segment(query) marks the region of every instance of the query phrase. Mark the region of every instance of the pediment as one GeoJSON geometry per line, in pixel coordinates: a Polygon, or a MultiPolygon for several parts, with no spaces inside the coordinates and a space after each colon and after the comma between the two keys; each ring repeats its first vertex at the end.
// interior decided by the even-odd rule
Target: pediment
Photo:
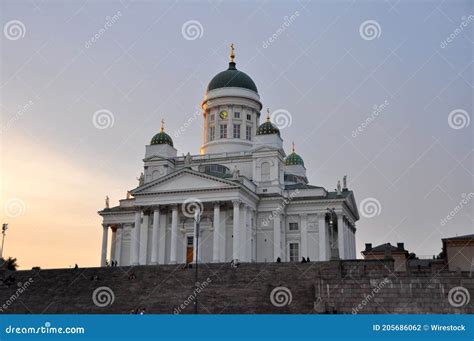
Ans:
{"type": "Polygon", "coordinates": [[[187,169],[175,172],[139,187],[132,191],[133,195],[147,194],[165,192],[195,191],[232,188],[236,188],[240,186],[230,181],[222,179],[212,176],[187,169]]]}

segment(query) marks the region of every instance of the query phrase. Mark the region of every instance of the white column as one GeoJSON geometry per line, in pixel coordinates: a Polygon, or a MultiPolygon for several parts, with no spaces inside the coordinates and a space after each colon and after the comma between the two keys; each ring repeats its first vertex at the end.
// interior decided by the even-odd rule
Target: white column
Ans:
{"type": "Polygon", "coordinates": [[[251,231],[253,240],[252,259],[252,260],[256,262],[257,260],[257,219],[256,210],[252,210],[253,224],[251,231]]]}
{"type": "Polygon", "coordinates": [[[117,227],[113,226],[111,227],[112,233],[111,241],[110,260],[111,262],[115,260],[116,260],[116,240],[117,236],[116,235],[117,227]]]}
{"type": "Polygon", "coordinates": [[[301,223],[301,227],[300,231],[301,235],[301,257],[303,257],[307,258],[308,256],[308,247],[307,249],[308,244],[308,240],[307,223],[307,214],[301,214],[300,217],[301,223]]]}
{"type": "Polygon", "coordinates": [[[215,262],[219,262],[220,258],[220,240],[218,239],[222,238],[221,232],[220,217],[220,203],[215,201],[214,205],[213,228],[214,228],[213,235],[213,252],[212,261],[215,262]]]}
{"type": "Polygon", "coordinates": [[[327,237],[326,228],[325,215],[326,214],[322,213],[319,216],[319,261],[326,261],[327,259],[327,248],[326,250],[327,237]]]}
{"type": "Polygon", "coordinates": [[[196,221],[195,221],[193,217],[194,224],[194,228],[193,231],[194,235],[193,240],[193,262],[196,263],[197,261],[201,262],[202,258],[200,245],[202,244],[202,235],[201,233],[202,231],[200,227],[198,232],[198,230],[196,221]],[[197,236],[199,231],[199,239],[197,236]]]}
{"type": "Polygon", "coordinates": [[[251,262],[252,258],[252,237],[253,239],[252,232],[252,211],[250,206],[247,206],[247,210],[246,219],[247,223],[246,232],[246,249],[245,247],[246,253],[246,260],[247,262],[251,262]]]}
{"type": "Polygon", "coordinates": [[[170,257],[170,263],[174,265],[177,261],[177,257],[178,227],[178,216],[177,205],[175,204],[176,205],[172,205],[172,217],[171,236],[170,257]]]}
{"type": "Polygon", "coordinates": [[[232,201],[233,205],[233,260],[238,260],[239,258],[240,240],[239,236],[240,230],[240,201],[238,200],[234,200],[232,201]]]}
{"type": "Polygon", "coordinates": [[[220,220],[220,225],[221,225],[220,229],[219,248],[220,252],[219,257],[219,261],[224,264],[227,260],[227,256],[226,252],[227,246],[227,218],[229,214],[227,207],[226,209],[222,210],[221,209],[220,220]]]}
{"type": "Polygon", "coordinates": [[[134,226],[131,233],[131,253],[130,251],[131,260],[130,262],[132,266],[138,265],[139,257],[139,247],[140,239],[139,241],[140,234],[141,216],[141,212],[142,211],[138,210],[135,213],[135,221],[134,226]]]}
{"type": "Polygon", "coordinates": [[[143,217],[143,221],[141,225],[140,238],[140,243],[139,264],[141,265],[146,265],[147,261],[147,256],[148,236],[149,214],[148,212],[144,212],[143,217]]]}
{"type": "Polygon", "coordinates": [[[107,250],[108,232],[108,226],[107,224],[103,224],[102,246],[101,259],[101,267],[104,267],[106,264],[107,250]]]}
{"type": "Polygon", "coordinates": [[[273,221],[274,223],[273,233],[274,253],[274,259],[276,262],[277,258],[281,258],[281,218],[279,213],[277,213],[274,217],[273,221]]]}
{"type": "Polygon", "coordinates": [[[339,258],[342,259],[346,259],[345,246],[345,233],[344,218],[342,214],[343,213],[339,213],[337,217],[338,225],[338,240],[339,258]]]}
{"type": "Polygon", "coordinates": [[[247,262],[247,257],[246,252],[248,239],[247,238],[247,205],[244,204],[242,208],[241,216],[240,237],[240,242],[239,257],[238,257],[241,262],[247,262]]]}
{"type": "Polygon", "coordinates": [[[159,208],[158,206],[154,208],[153,215],[152,239],[151,260],[151,264],[154,265],[158,264],[158,254],[159,232],[159,222],[160,216],[159,212],[159,208]]]}
{"type": "Polygon", "coordinates": [[[165,213],[160,216],[161,221],[159,227],[159,231],[158,252],[158,263],[161,264],[165,264],[166,256],[166,234],[168,222],[168,215],[165,213]]]}
{"type": "Polygon", "coordinates": [[[116,260],[118,265],[121,265],[121,258],[122,242],[124,229],[123,225],[119,225],[117,229],[116,236],[115,256],[115,260],[116,260]]]}

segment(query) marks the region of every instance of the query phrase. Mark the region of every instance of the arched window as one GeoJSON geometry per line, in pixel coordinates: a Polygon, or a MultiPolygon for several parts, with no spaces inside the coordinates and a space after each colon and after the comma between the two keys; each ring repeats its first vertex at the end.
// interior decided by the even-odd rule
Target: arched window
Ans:
{"type": "Polygon", "coordinates": [[[269,181],[270,179],[270,168],[271,166],[269,162],[263,162],[261,165],[261,180],[264,181],[269,181]]]}

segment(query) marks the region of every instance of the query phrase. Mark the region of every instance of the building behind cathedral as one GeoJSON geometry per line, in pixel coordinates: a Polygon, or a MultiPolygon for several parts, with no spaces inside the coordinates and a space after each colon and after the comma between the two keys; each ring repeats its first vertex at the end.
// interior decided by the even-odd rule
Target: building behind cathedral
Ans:
{"type": "Polygon", "coordinates": [[[131,191],[116,207],[107,207],[99,212],[103,219],[103,233],[101,257],[101,267],[108,259],[120,265],[171,264],[196,261],[196,234],[195,211],[201,212],[198,256],[200,262],[273,262],[279,260],[283,262],[299,261],[303,258],[318,261],[356,258],[355,238],[356,224],[359,216],[353,192],[347,188],[346,181],[334,191],[329,191],[322,186],[309,184],[303,159],[294,148],[286,155],[281,132],[268,115],[261,117],[262,105],[256,84],[248,75],[237,69],[232,50],[228,69],[217,74],[209,83],[201,106],[204,125],[204,137],[200,155],[188,155],[179,156],[172,139],[165,131],[164,124],[146,147],[142,175],[139,179],[139,186],[131,191]],[[110,246],[108,242],[108,233],[112,233],[110,246]]]}

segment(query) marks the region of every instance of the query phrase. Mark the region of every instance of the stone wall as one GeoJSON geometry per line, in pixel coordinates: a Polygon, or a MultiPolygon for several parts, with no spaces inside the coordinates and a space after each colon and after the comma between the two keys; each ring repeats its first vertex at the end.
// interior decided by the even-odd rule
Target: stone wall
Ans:
{"type": "Polygon", "coordinates": [[[469,272],[448,272],[443,268],[402,272],[393,272],[393,261],[388,260],[380,261],[355,260],[349,261],[314,262],[305,264],[295,263],[264,263],[242,264],[234,270],[229,264],[200,264],[198,284],[199,290],[195,290],[195,268],[185,269],[180,265],[69,269],[0,272],[0,313],[129,313],[133,310],[146,308],[146,313],[194,313],[194,298],[197,292],[199,313],[271,313],[307,314],[312,313],[362,314],[409,313],[473,313],[474,280],[469,272]],[[456,287],[462,287],[461,291],[451,291],[456,287]]]}

